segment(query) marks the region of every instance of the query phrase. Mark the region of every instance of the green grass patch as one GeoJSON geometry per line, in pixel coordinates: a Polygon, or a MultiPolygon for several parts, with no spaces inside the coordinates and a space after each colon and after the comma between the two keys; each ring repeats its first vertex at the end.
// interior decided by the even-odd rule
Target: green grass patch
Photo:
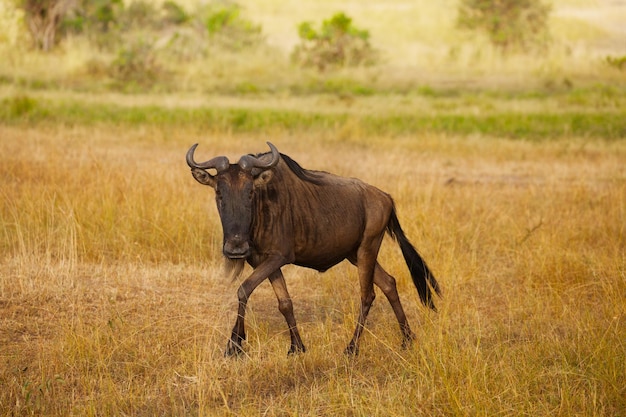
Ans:
{"type": "Polygon", "coordinates": [[[141,106],[123,106],[112,104],[59,101],[32,98],[28,96],[17,96],[2,100],[0,107],[0,122],[10,124],[58,123],[68,125],[89,125],[102,123],[135,126],[146,125],[167,127],[190,126],[209,131],[252,132],[267,130],[283,130],[291,132],[318,130],[333,131],[345,130],[348,125],[354,135],[366,137],[379,135],[400,136],[423,133],[438,133],[454,135],[475,135],[538,140],[574,136],[614,140],[626,138],[626,111],[609,109],[595,112],[577,110],[554,112],[538,111],[534,112],[494,111],[487,114],[473,114],[469,112],[432,114],[395,113],[391,112],[358,114],[338,111],[327,113],[294,109],[224,107],[182,107],[168,108],[151,105],[141,106]]]}

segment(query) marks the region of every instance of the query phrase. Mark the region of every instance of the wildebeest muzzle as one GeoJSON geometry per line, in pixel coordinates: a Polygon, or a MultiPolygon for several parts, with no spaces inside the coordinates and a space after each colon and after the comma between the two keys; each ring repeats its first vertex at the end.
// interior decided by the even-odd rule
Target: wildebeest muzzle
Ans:
{"type": "Polygon", "coordinates": [[[244,238],[240,235],[235,235],[226,239],[225,239],[223,247],[223,254],[230,259],[238,259],[247,258],[250,254],[250,246],[248,240],[244,238]]]}

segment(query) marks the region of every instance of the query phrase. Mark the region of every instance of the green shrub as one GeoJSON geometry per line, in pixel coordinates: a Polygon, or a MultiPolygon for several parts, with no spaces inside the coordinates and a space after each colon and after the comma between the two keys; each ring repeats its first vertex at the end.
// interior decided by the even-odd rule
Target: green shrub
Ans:
{"type": "Polygon", "coordinates": [[[292,60],[302,66],[314,67],[321,71],[331,67],[356,66],[373,64],[377,59],[377,54],[370,44],[368,31],[356,28],[352,23],[352,19],[341,12],[322,22],[320,31],[315,30],[310,22],[304,22],[299,25],[298,30],[300,41],[292,53],[292,60]]]}
{"type": "Polygon", "coordinates": [[[123,4],[122,0],[81,0],[77,2],[76,6],[65,15],[61,23],[61,31],[63,35],[72,34],[86,34],[90,35],[96,32],[107,32],[113,29],[117,23],[118,17],[123,9],[123,4]]]}
{"type": "Polygon", "coordinates": [[[617,69],[622,71],[626,70],[626,55],[619,57],[611,56],[607,56],[606,59],[606,63],[610,66],[617,69]]]}
{"type": "Polygon", "coordinates": [[[135,0],[123,9],[119,19],[120,19],[122,27],[126,30],[135,29],[157,29],[160,25],[160,17],[157,8],[152,3],[145,0],[135,0]]]}
{"type": "Polygon", "coordinates": [[[157,62],[156,55],[151,43],[144,40],[133,40],[118,50],[117,56],[112,62],[109,67],[109,75],[118,82],[125,84],[123,88],[131,88],[135,87],[144,88],[152,86],[165,72],[161,65],[157,62]]]}
{"type": "Polygon", "coordinates": [[[123,0],[79,0],[76,7],[66,15],[62,23],[63,34],[84,35],[88,36],[98,47],[109,50],[115,50],[120,45],[128,42],[127,38],[137,32],[148,32],[153,34],[169,27],[183,25],[190,21],[190,17],[181,6],[172,1],[166,1],[160,8],[145,0],[136,0],[125,6],[123,0]]]}
{"type": "Polygon", "coordinates": [[[77,4],[64,18],[62,22],[62,28],[65,33],[82,34],[106,33],[115,30],[123,32],[135,29],[160,29],[168,26],[184,24],[190,20],[189,16],[182,7],[173,1],[165,1],[159,10],[152,2],[144,0],[136,0],[125,7],[122,0],[79,0],[77,4]]]}
{"type": "Polygon", "coordinates": [[[124,11],[124,5],[122,0],[79,0],[75,8],[65,16],[62,22],[61,29],[63,36],[72,35],[78,35],[85,36],[99,48],[106,50],[114,50],[123,40],[120,26],[120,17],[124,11]]]}
{"type": "Polygon", "coordinates": [[[551,7],[540,0],[460,0],[457,22],[457,27],[486,34],[492,44],[503,53],[516,52],[527,52],[533,49],[542,48],[547,44],[548,36],[548,20],[551,7]]]}
{"type": "MultiPolygon", "coordinates": [[[[45,34],[68,36],[84,36],[99,49],[113,52],[119,49],[118,58],[113,66],[116,74],[125,74],[125,63],[129,61],[126,57],[129,53],[134,56],[146,55],[142,53],[129,52],[137,48],[125,46],[138,36],[154,39],[158,45],[157,49],[182,49],[182,54],[186,59],[195,56],[205,56],[215,53],[215,47],[235,51],[260,44],[263,40],[261,26],[244,17],[241,6],[229,0],[214,0],[202,3],[189,15],[182,6],[171,0],[166,1],[160,6],[149,0],[126,1],[122,0],[13,0],[18,4],[33,18],[46,15],[55,3],[68,5],[55,21],[59,20],[59,31],[45,31],[45,34]]],[[[40,37],[34,39],[49,50],[56,41],[54,36],[45,39],[37,32],[32,35],[40,37]]]]}
{"type": "Polygon", "coordinates": [[[163,21],[168,24],[179,25],[183,24],[189,21],[190,17],[182,7],[176,3],[172,1],[167,1],[163,4],[162,8],[164,16],[163,21]]]}
{"type": "Polygon", "coordinates": [[[211,42],[214,46],[223,47],[232,50],[239,50],[243,48],[257,45],[263,40],[261,26],[243,17],[241,13],[242,9],[237,3],[227,2],[213,2],[201,8],[199,14],[201,21],[209,36],[211,42]]]}
{"type": "Polygon", "coordinates": [[[2,116],[9,118],[19,118],[29,114],[37,107],[38,103],[34,98],[24,95],[17,95],[17,96],[5,98],[0,102],[0,106],[3,110],[4,115],[2,116]]]}

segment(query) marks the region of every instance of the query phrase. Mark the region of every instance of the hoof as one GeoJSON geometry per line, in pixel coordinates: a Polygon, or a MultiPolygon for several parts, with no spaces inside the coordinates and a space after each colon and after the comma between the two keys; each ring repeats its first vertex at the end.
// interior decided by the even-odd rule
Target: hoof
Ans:
{"type": "Polygon", "coordinates": [[[231,340],[227,343],[226,351],[225,349],[224,356],[227,357],[238,357],[242,356],[244,352],[241,345],[236,343],[231,340]]]}
{"type": "Polygon", "coordinates": [[[299,346],[293,345],[292,345],[289,350],[287,354],[289,356],[295,355],[306,352],[306,349],[304,345],[299,346]]]}
{"type": "Polygon", "coordinates": [[[414,333],[413,335],[412,333],[411,335],[404,337],[402,342],[401,347],[404,350],[406,350],[412,347],[414,343],[415,337],[414,333]]]}
{"type": "Polygon", "coordinates": [[[351,344],[349,345],[348,345],[344,351],[344,354],[348,356],[358,356],[359,352],[359,350],[357,346],[351,344]]]}

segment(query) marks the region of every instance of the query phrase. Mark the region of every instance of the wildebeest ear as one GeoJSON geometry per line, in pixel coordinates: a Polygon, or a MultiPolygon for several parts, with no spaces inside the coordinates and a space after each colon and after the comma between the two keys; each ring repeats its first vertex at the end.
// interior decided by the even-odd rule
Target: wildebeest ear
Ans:
{"type": "Polygon", "coordinates": [[[255,187],[261,187],[268,183],[273,177],[273,172],[270,170],[266,170],[262,172],[259,175],[254,178],[254,183],[255,187]]]}
{"type": "Polygon", "coordinates": [[[206,171],[201,169],[196,168],[192,168],[192,174],[195,179],[200,183],[204,185],[208,185],[214,188],[215,188],[215,177],[211,175],[206,171]]]}

